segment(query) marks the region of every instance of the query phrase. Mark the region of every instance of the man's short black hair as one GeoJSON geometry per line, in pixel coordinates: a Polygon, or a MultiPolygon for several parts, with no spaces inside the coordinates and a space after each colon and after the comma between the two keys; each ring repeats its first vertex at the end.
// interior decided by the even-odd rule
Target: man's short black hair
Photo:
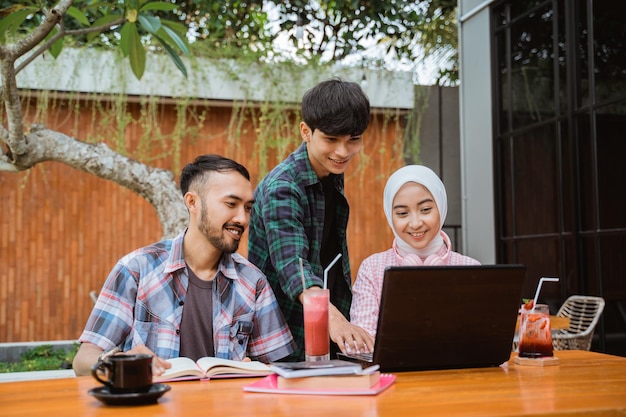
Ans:
{"type": "Polygon", "coordinates": [[[366,129],[370,120],[370,101],[358,83],[346,81],[335,78],[320,83],[306,92],[303,97],[301,109],[303,120],[313,132],[317,129],[328,135],[339,136],[351,135],[359,137],[366,129]]]}
{"type": "Polygon", "coordinates": [[[182,170],[180,178],[180,186],[183,196],[188,192],[192,184],[198,183],[195,185],[200,189],[207,181],[211,172],[220,172],[237,171],[250,182],[250,175],[247,169],[242,165],[231,159],[215,154],[199,155],[192,163],[188,163],[182,170]]]}

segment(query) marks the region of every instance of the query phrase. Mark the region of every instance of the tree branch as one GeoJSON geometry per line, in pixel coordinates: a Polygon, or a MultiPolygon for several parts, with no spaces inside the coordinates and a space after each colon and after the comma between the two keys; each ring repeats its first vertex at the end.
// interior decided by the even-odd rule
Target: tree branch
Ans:
{"type": "Polygon", "coordinates": [[[123,17],[107,24],[88,28],[67,31],[63,28],[39,47],[35,51],[22,61],[20,63],[16,68],[15,72],[18,73],[29,64],[37,57],[49,49],[51,45],[59,39],[66,36],[77,36],[97,32],[103,32],[113,27],[124,23],[126,19],[123,17]]]}
{"type": "Polygon", "coordinates": [[[35,30],[14,44],[6,48],[7,55],[4,59],[11,61],[14,61],[18,58],[34,48],[34,47],[40,43],[61,20],[73,2],[73,0],[60,0],[58,4],[44,15],[44,20],[35,30]]]}
{"type": "Polygon", "coordinates": [[[174,180],[174,176],[171,171],[149,166],[121,155],[112,150],[105,144],[87,144],[65,134],[48,129],[41,125],[35,125],[24,140],[27,151],[22,157],[13,162],[4,157],[0,157],[0,170],[13,172],[27,170],[42,162],[49,161],[60,162],[73,168],[114,182],[129,189],[149,201],[156,211],[163,229],[164,237],[172,237],[186,227],[188,214],[179,188],[174,180]]]}
{"type": "Polygon", "coordinates": [[[8,127],[7,135],[3,135],[3,140],[7,145],[9,149],[7,155],[12,158],[23,154],[26,150],[23,135],[23,121],[21,105],[16,79],[15,71],[13,67],[14,61],[8,60],[2,60],[0,63],[0,73],[2,77],[2,97],[4,102],[8,127]]]}

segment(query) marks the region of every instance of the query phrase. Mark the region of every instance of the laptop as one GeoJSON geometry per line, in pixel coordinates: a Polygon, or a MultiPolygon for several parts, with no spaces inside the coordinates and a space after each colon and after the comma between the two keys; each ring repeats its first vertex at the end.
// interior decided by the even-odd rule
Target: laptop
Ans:
{"type": "Polygon", "coordinates": [[[525,265],[499,264],[499,265],[416,267],[389,267],[385,270],[374,351],[369,358],[362,355],[339,354],[338,359],[359,361],[363,366],[377,364],[385,372],[470,368],[498,366],[510,359],[518,311],[522,302],[522,292],[526,269],[525,265]]]}

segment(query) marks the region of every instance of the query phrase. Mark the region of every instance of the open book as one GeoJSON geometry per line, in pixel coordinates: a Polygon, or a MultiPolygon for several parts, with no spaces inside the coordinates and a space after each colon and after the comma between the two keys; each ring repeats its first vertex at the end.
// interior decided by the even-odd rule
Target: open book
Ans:
{"type": "Polygon", "coordinates": [[[212,357],[205,357],[198,359],[195,363],[192,359],[184,357],[179,357],[166,360],[173,365],[160,376],[153,376],[153,382],[167,382],[181,380],[220,378],[245,377],[264,376],[272,373],[268,365],[258,361],[252,361],[248,362],[231,360],[212,357]]]}

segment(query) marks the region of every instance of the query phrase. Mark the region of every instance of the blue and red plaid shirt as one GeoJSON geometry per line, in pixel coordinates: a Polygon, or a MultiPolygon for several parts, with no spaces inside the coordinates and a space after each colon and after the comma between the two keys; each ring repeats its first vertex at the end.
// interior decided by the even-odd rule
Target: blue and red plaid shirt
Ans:
{"type": "MultiPolygon", "coordinates": [[[[134,251],[120,259],[107,278],[79,341],[92,343],[106,350],[118,345],[125,351],[144,344],[158,356],[165,359],[179,357],[180,341],[179,331],[189,279],[182,248],[185,231],[177,236],[134,251]]],[[[269,284],[262,272],[239,254],[223,254],[214,280],[213,303],[213,324],[215,357],[241,361],[246,356],[266,363],[281,359],[294,351],[295,344],[269,284]]]]}

